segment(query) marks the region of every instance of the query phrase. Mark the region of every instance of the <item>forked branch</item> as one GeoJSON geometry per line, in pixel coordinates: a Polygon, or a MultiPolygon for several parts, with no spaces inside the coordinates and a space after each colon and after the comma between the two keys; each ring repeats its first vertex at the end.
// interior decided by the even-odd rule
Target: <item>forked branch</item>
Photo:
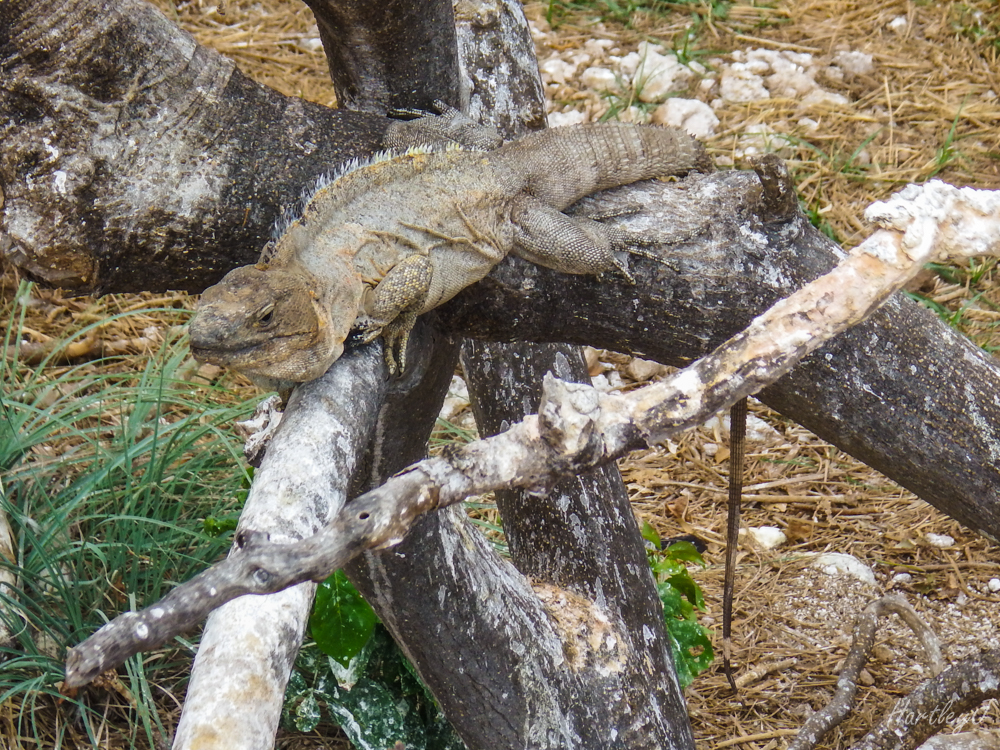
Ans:
{"type": "MultiPolygon", "coordinates": [[[[719,410],[773,382],[831,337],[862,320],[928,262],[996,253],[1000,245],[1000,194],[953,187],[935,181],[921,187],[910,186],[888,202],[872,205],[867,214],[880,228],[833,270],[772,307],[711,354],[657,384],[623,395],[606,395],[588,386],[547,379],[540,410],[506,432],[419,463],[351,503],[330,526],[311,538],[292,545],[273,544],[248,534],[238,552],[192,579],[146,610],[123,614],[68,653],[65,685],[80,686],[136,653],[152,648],[204,618],[211,610],[240,595],[272,593],[299,582],[322,579],[363,550],[390,546],[402,540],[418,515],[494,489],[514,487],[543,490],[561,476],[606,463],[641,445],[659,442],[699,424],[719,410]]],[[[779,160],[765,158],[757,167],[769,203],[779,207],[790,184],[779,160]]]]}
{"type": "Polygon", "coordinates": [[[811,750],[825,734],[843,721],[851,710],[857,690],[858,677],[869,658],[874,644],[879,618],[889,614],[897,614],[913,631],[922,645],[931,673],[936,676],[942,672],[944,666],[937,637],[901,596],[889,594],[869,604],[861,614],[855,626],[852,645],[838,679],[836,693],[827,705],[810,716],[799,733],[789,745],[787,750],[811,750]]]}

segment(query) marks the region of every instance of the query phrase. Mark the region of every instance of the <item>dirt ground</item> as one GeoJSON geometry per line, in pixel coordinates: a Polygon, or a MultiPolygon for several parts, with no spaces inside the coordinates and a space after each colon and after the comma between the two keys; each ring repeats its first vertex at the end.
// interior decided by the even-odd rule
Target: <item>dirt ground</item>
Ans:
{"type": "MultiPolygon", "coordinates": [[[[620,108],[624,119],[655,119],[662,101],[644,102],[625,59],[644,42],[683,52],[704,70],[670,93],[706,104],[718,120],[706,142],[720,163],[738,165],[753,151],[774,150],[789,160],[804,204],[822,226],[846,246],[857,244],[868,232],[861,219],[864,207],[907,183],[936,177],[962,186],[1000,187],[1000,106],[997,61],[1000,17],[993,3],[816,0],[767,2],[680,4],[612,3],[632,10],[600,21],[595,11],[546,3],[528,4],[553,116],[588,121],[620,108]],[[742,66],[728,77],[754,87],[753,74],[771,89],[767,99],[728,99],[721,91],[734,62],[742,66]]],[[[807,715],[831,697],[855,616],[882,592],[900,591],[941,638],[949,662],[1000,643],[1000,593],[991,592],[990,580],[1000,578],[999,550],[873,471],[780,416],[754,403],[745,482],[744,527],[778,527],[787,541],[769,550],[744,535],[738,567],[734,661],[739,675],[758,665],[782,662],[781,668],[752,682],[735,699],[718,666],[696,680],[686,693],[700,748],[782,749],[807,715]],[[872,583],[811,567],[817,552],[850,554],[873,573],[872,583]]],[[[707,543],[708,569],[694,573],[709,602],[702,622],[720,631],[728,446],[725,427],[714,422],[666,446],[635,455],[621,465],[637,514],[667,537],[691,533],[707,543]]],[[[273,0],[227,2],[223,16],[213,2],[155,3],[205,44],[231,56],[247,74],[284,92],[330,105],[335,101],[315,27],[305,6],[273,0]]],[[[894,619],[880,629],[874,656],[863,675],[858,710],[819,747],[845,748],[927,675],[915,637],[894,619]]],[[[1000,297],[988,266],[974,273],[927,274],[918,290],[981,345],[995,346],[1000,297]]],[[[627,388],[661,371],[603,351],[595,354],[593,370],[614,386],[627,388]]],[[[950,731],[1000,727],[1000,709],[995,701],[952,723],[950,731]]],[[[128,304],[119,297],[75,304],[90,316],[102,306],[128,304]]],[[[61,336],[41,319],[27,321],[41,339],[61,336]]]]}

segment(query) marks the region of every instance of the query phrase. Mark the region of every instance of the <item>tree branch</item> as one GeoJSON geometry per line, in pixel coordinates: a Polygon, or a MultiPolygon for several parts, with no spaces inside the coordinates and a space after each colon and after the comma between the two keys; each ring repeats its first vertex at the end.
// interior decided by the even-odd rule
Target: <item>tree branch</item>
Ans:
{"type": "Polygon", "coordinates": [[[175,289],[200,291],[234,266],[254,263],[283,207],[296,204],[305,185],[337,164],[381,149],[388,120],[374,115],[327,108],[282,95],[243,76],[232,61],[199,45],[144,0],[77,0],[55,4],[35,0],[0,1],[0,140],[5,145],[0,154],[0,252],[36,279],[80,293],[130,292],[175,289]]]}
{"type": "Polygon", "coordinates": [[[899,615],[915,634],[922,645],[932,674],[938,675],[944,666],[937,637],[901,596],[889,594],[869,604],[860,615],[854,629],[853,642],[837,682],[837,691],[827,706],[811,715],[798,734],[788,746],[788,750],[812,750],[823,736],[843,721],[851,710],[857,690],[857,678],[870,657],[880,617],[893,613],[899,615]]]}
{"type": "MultiPolygon", "coordinates": [[[[726,172],[673,184],[645,183],[623,190],[610,191],[580,203],[583,212],[604,214],[625,212],[636,205],[648,205],[648,212],[621,217],[621,227],[670,241],[671,234],[681,238],[660,248],[664,260],[629,259],[636,286],[614,279],[604,279],[597,289],[590,279],[553,272],[510,258],[480,284],[464,292],[437,313],[447,329],[490,340],[570,341],[633,354],[670,365],[685,366],[748,325],[756,312],[828,270],[844,252],[799,215],[787,222],[763,222],[759,217],[762,188],[752,172],[726,172]]],[[[969,528],[993,539],[1000,539],[1000,506],[994,501],[1000,489],[1000,420],[1000,368],[996,360],[915,301],[896,294],[870,319],[827,344],[783,378],[760,392],[758,399],[886,475],[969,528]]]]}
{"type": "MultiPolygon", "coordinates": [[[[270,593],[298,581],[320,580],[362,550],[398,544],[419,515],[498,488],[521,487],[543,493],[561,476],[607,463],[635,447],[661,441],[704,422],[709,416],[776,379],[828,339],[862,319],[928,262],[997,251],[1000,246],[1000,193],[956,189],[934,181],[870,208],[868,214],[886,228],[878,230],[833,270],[757,317],[750,327],[698,362],[658,383],[624,395],[608,396],[589,386],[546,378],[540,412],[497,436],[471,443],[442,457],[428,459],[354,501],[329,527],[298,545],[280,545],[247,538],[244,549],[176,590],[160,603],[141,612],[122,615],[69,653],[66,684],[82,685],[123,657],[155,645],[222,603],[244,593],[270,593]]],[[[778,168],[776,158],[758,166],[770,175],[778,168]]]]}
{"type": "Polygon", "coordinates": [[[1000,697],[1000,649],[991,649],[957,663],[921,685],[910,694],[897,702],[876,728],[850,750],[911,750],[949,723],[987,700],[1000,697]]]}

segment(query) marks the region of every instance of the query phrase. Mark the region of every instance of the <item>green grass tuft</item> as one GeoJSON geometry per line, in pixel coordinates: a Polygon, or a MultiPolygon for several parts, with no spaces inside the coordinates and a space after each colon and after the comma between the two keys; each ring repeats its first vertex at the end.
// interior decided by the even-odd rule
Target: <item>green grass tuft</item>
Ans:
{"type": "MultiPolygon", "coordinates": [[[[66,650],[123,611],[148,605],[225,554],[229,539],[205,533],[202,518],[229,511],[243,480],[241,448],[227,426],[250,413],[253,403],[235,403],[223,389],[187,381],[181,376],[191,369],[186,343],[175,335],[150,357],[87,362],[67,367],[28,366],[16,358],[25,311],[16,301],[8,313],[4,342],[10,355],[0,362],[0,504],[16,534],[16,559],[0,563],[17,577],[15,586],[0,597],[0,619],[15,635],[0,651],[0,710],[11,719],[15,735],[5,737],[8,747],[92,747],[110,714],[118,715],[117,727],[131,726],[130,747],[152,747],[165,730],[156,702],[182,685],[190,656],[175,645],[131,659],[115,686],[87,688],[70,700],[57,694],[66,650]]],[[[31,286],[23,284],[15,300],[28,300],[31,286]]],[[[106,319],[74,334],[82,338],[106,319]]],[[[151,314],[145,309],[118,316],[151,314]]]]}

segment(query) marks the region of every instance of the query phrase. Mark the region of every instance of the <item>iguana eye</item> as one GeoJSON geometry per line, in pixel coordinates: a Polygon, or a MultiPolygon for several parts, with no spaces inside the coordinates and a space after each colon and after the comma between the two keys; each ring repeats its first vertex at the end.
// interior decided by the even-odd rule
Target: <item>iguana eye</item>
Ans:
{"type": "Polygon", "coordinates": [[[272,322],[275,306],[272,302],[260,310],[257,314],[256,324],[263,326],[267,326],[272,322]]]}

